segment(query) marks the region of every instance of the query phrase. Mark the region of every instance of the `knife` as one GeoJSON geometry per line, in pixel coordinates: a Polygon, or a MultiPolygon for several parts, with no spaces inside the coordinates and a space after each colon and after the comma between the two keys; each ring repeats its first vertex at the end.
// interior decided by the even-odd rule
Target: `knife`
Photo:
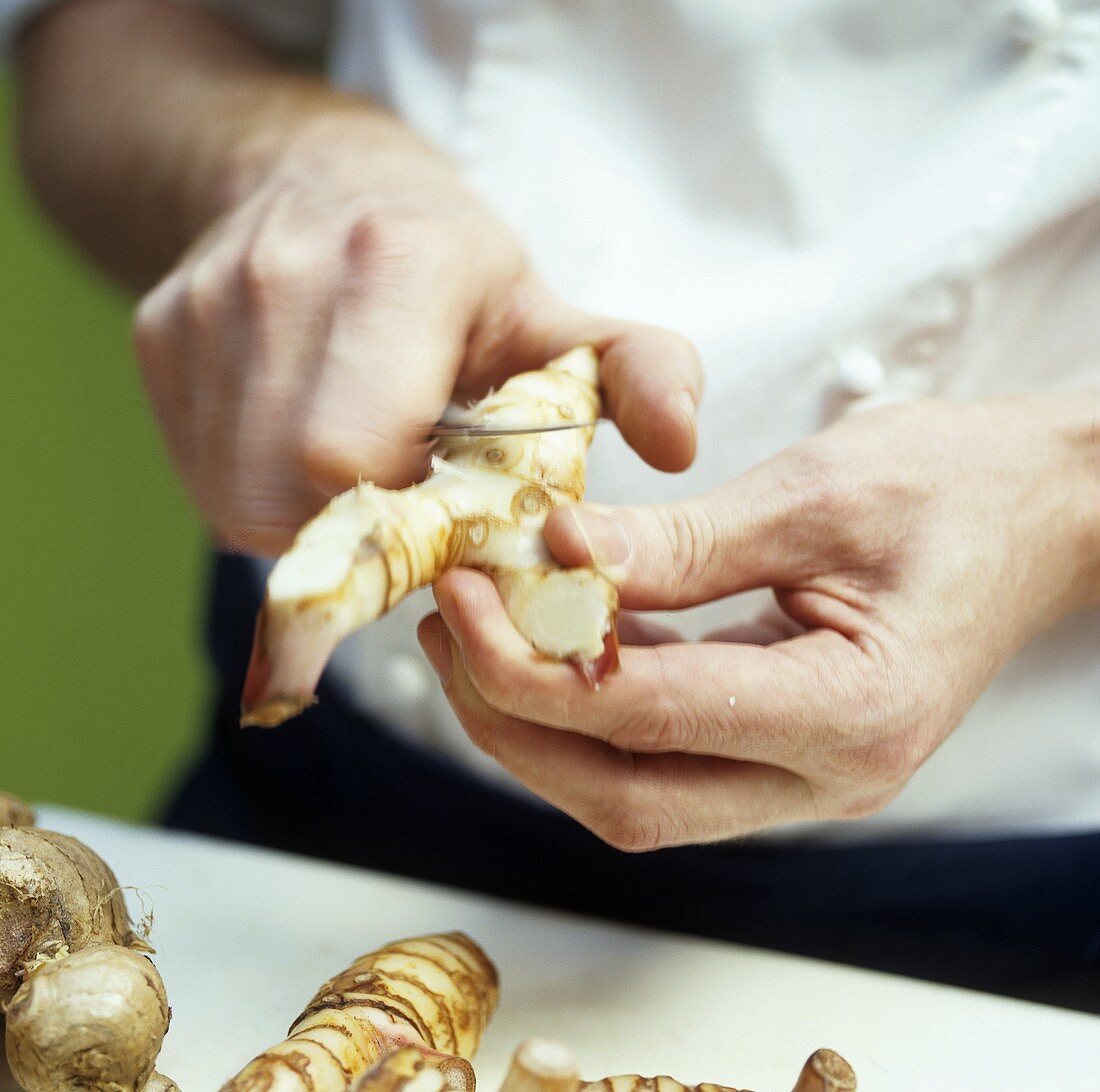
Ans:
{"type": "Polygon", "coordinates": [[[491,437],[530,434],[594,427],[599,421],[517,425],[503,423],[497,427],[491,424],[463,424],[443,419],[429,429],[428,435],[431,439],[449,437],[491,437]]]}

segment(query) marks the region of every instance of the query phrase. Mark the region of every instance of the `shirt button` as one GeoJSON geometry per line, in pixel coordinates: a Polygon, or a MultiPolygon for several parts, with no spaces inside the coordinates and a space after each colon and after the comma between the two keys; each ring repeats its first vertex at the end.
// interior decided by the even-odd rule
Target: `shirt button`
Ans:
{"type": "Polygon", "coordinates": [[[394,653],[385,660],[382,676],[382,682],[386,689],[386,704],[397,707],[404,707],[420,703],[429,695],[432,683],[429,668],[421,659],[409,653],[394,653]]]}
{"type": "Polygon", "coordinates": [[[885,368],[881,359],[867,348],[851,347],[833,353],[834,382],[839,391],[852,398],[862,398],[873,394],[880,390],[885,380],[885,368]]]}
{"type": "Polygon", "coordinates": [[[1008,24],[1010,32],[1017,41],[1025,45],[1032,45],[1054,34],[1060,29],[1063,19],[1062,7],[1058,0],[1018,0],[1008,12],[1008,24]]]}

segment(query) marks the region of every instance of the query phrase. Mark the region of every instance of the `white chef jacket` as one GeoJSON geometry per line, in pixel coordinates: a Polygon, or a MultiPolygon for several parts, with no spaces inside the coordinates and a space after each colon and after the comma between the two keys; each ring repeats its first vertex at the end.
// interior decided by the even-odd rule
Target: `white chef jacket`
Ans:
{"type": "MultiPolygon", "coordinates": [[[[1028,390],[1075,388],[1100,401],[1100,0],[607,0],[342,0],[329,24],[321,2],[280,0],[281,23],[251,0],[223,0],[289,46],[329,33],[333,81],[369,93],[452,156],[471,184],[522,236],[540,273],[564,298],[590,310],[671,327],[692,338],[708,374],[696,466],[683,476],[663,476],[642,465],[608,426],[598,431],[590,462],[589,496],[607,503],[674,501],[717,485],[846,412],[920,396],[967,399],[1028,390]]],[[[789,828],[770,836],[823,841],[1100,830],[1100,611],[1076,615],[1031,643],[996,678],[962,724],[880,814],[855,822],[789,828]]],[[[333,660],[332,675],[354,702],[423,744],[447,751],[485,776],[507,777],[470,745],[425,666],[413,630],[431,600],[420,594],[343,644],[333,660]]],[[[760,610],[760,595],[710,605],[676,621],[694,634],[760,610]]]]}

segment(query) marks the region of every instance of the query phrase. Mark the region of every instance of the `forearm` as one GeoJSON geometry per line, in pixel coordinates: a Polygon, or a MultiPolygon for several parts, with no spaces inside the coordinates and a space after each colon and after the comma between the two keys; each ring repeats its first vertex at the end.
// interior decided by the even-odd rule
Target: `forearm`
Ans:
{"type": "Polygon", "coordinates": [[[207,225],[248,190],[252,180],[303,127],[326,115],[355,118],[368,138],[393,131],[396,123],[360,98],[337,94],[322,81],[285,65],[277,55],[234,26],[207,13],[158,0],[76,0],[48,12],[32,25],[20,46],[19,63],[22,88],[20,128],[22,158],[29,182],[51,215],[106,272],[134,288],[145,289],[158,279],[207,225]]]}

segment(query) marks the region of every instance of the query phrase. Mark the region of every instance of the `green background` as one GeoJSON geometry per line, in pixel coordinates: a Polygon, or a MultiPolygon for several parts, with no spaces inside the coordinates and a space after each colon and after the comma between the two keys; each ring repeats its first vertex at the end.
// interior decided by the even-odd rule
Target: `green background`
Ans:
{"type": "Polygon", "coordinates": [[[58,802],[132,818],[152,817],[199,735],[205,679],[198,634],[206,560],[201,527],[168,464],[146,404],[129,344],[130,300],[89,269],[46,222],[20,183],[13,145],[12,83],[0,70],[0,361],[3,379],[0,467],[3,480],[0,625],[0,786],[34,800],[58,802]]]}

